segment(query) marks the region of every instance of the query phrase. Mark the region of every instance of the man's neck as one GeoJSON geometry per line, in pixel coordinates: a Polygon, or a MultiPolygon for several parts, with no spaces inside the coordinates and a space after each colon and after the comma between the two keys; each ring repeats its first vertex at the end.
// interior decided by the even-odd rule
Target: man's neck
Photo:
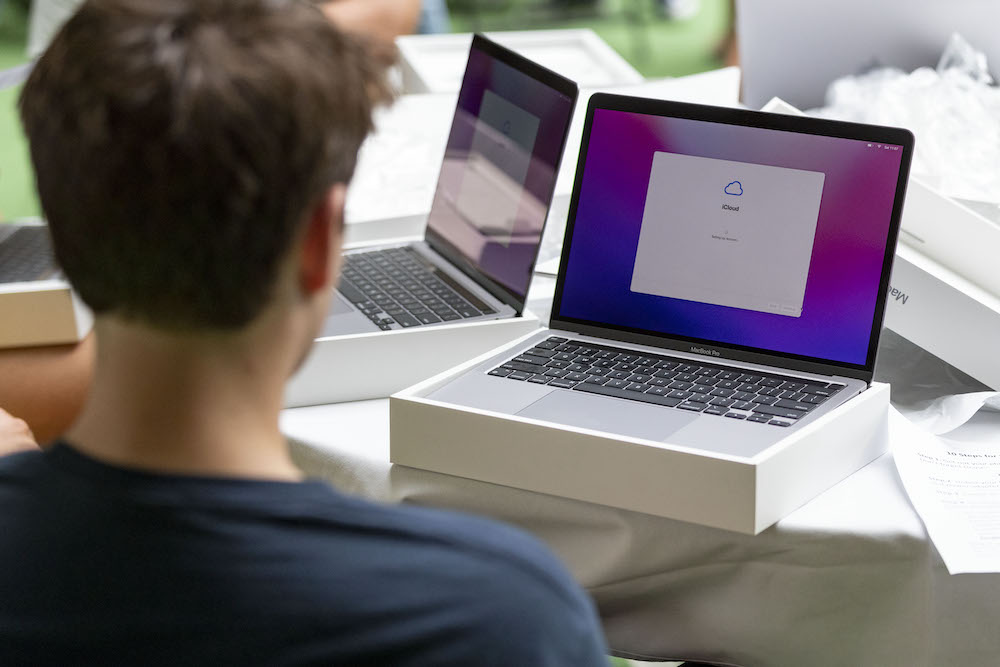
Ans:
{"type": "Polygon", "coordinates": [[[166,473],[289,480],[302,478],[288,457],[287,445],[278,427],[283,387],[295,352],[264,344],[276,338],[274,330],[261,334],[266,324],[235,334],[177,334],[103,317],[96,326],[98,353],[95,379],[82,414],[66,438],[83,452],[107,463],[166,473]]]}

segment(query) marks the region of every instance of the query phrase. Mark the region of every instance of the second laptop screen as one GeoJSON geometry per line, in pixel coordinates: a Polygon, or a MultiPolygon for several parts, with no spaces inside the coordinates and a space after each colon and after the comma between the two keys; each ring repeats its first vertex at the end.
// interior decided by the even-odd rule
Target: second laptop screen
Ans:
{"type": "Polygon", "coordinates": [[[597,109],[591,129],[559,315],[581,321],[682,338],[858,365],[866,362],[903,149],[857,140],[619,111],[597,109]]]}
{"type": "Polygon", "coordinates": [[[473,264],[481,273],[522,298],[526,294],[553,190],[560,155],[573,106],[573,99],[480,50],[471,50],[427,226],[473,264]]]}

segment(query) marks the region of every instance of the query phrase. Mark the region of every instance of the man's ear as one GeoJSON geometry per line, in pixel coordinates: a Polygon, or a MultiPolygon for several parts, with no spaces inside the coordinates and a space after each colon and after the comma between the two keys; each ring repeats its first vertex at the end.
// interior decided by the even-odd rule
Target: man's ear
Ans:
{"type": "Polygon", "coordinates": [[[311,295],[327,286],[336,279],[335,273],[339,264],[339,256],[341,249],[341,234],[343,222],[343,214],[346,197],[346,187],[339,183],[333,185],[319,198],[309,214],[300,252],[299,275],[300,286],[307,295],[311,295]]]}

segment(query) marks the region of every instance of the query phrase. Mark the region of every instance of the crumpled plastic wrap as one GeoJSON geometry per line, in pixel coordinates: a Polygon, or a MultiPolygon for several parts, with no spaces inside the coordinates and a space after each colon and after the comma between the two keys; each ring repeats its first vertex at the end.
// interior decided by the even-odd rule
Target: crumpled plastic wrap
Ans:
{"type": "Polygon", "coordinates": [[[827,91],[826,106],[809,112],[813,115],[852,121],[906,127],[917,137],[912,173],[928,185],[952,197],[988,203],[988,207],[979,207],[982,212],[1000,223],[1000,91],[991,78],[985,56],[956,33],[951,39],[936,68],[920,68],[908,74],[895,68],[876,69],[862,75],[844,77],[833,82],[827,91]]]}

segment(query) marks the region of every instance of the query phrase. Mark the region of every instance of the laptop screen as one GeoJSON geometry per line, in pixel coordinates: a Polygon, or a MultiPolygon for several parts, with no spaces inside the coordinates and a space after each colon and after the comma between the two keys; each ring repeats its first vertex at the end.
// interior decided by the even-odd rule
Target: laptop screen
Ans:
{"type": "Polygon", "coordinates": [[[722,109],[712,120],[698,119],[705,107],[673,105],[681,108],[680,116],[601,108],[593,109],[571,210],[555,312],[562,319],[620,330],[861,368],[873,363],[874,340],[884,309],[884,294],[898,223],[897,192],[901,200],[912,146],[906,147],[906,132],[882,128],[859,126],[722,109]],[[875,141],[875,136],[892,136],[897,143],[875,141]],[[798,123],[807,129],[789,130],[798,123]]]}
{"type": "Polygon", "coordinates": [[[577,93],[575,84],[477,35],[472,45],[428,221],[428,240],[434,247],[457,263],[478,278],[484,277],[499,289],[498,297],[512,296],[523,305],[539,246],[577,93]]]}

